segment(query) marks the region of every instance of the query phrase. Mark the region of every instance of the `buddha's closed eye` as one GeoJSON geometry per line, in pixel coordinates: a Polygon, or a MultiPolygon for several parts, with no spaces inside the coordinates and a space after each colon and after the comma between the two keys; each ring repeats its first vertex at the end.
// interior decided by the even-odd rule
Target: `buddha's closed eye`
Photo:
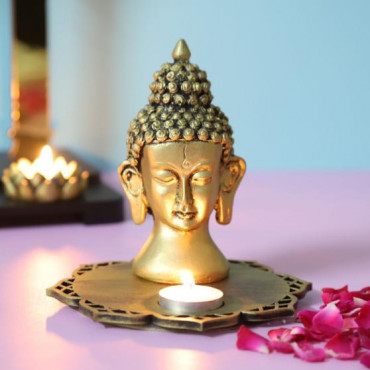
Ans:
{"type": "Polygon", "coordinates": [[[193,174],[193,175],[191,178],[191,184],[193,185],[200,186],[204,186],[208,184],[212,181],[212,172],[207,170],[202,170],[204,171],[199,171],[193,174]]]}
{"type": "MultiPolygon", "coordinates": [[[[169,170],[159,170],[154,173],[153,177],[156,182],[163,185],[171,185],[177,183],[179,177],[175,173],[169,170]]],[[[199,186],[204,186],[208,184],[212,181],[212,172],[208,170],[201,170],[191,175],[190,181],[192,185],[199,186]]]]}
{"type": "Polygon", "coordinates": [[[154,180],[160,184],[165,185],[171,185],[177,182],[177,178],[176,174],[169,170],[159,170],[154,173],[154,180]]]}

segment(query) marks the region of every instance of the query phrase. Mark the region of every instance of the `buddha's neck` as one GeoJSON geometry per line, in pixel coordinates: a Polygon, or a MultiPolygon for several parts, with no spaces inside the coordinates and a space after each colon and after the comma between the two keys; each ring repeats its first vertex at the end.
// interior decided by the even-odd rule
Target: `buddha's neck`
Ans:
{"type": "Polygon", "coordinates": [[[179,283],[179,271],[186,269],[192,272],[196,282],[208,282],[220,280],[226,276],[228,271],[228,263],[213,241],[209,233],[208,222],[196,229],[189,231],[179,231],[164,224],[159,221],[155,221],[151,235],[134,261],[133,266],[134,272],[138,275],[149,280],[171,283],[179,283]]]}

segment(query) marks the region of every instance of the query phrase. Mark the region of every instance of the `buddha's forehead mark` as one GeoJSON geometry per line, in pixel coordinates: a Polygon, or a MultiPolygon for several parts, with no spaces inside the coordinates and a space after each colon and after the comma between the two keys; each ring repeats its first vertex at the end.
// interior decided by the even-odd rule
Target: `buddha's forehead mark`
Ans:
{"type": "Polygon", "coordinates": [[[187,147],[189,146],[185,145],[184,144],[183,154],[183,158],[184,158],[182,163],[182,167],[185,169],[189,169],[191,167],[191,163],[187,155],[187,147]]]}

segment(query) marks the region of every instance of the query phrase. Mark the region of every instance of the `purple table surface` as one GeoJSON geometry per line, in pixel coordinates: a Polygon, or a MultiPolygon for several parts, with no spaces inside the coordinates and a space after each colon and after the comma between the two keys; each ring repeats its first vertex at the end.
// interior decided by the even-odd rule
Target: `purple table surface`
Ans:
{"type": "MultiPolygon", "coordinates": [[[[45,295],[45,289],[70,274],[80,264],[111,260],[132,260],[150,232],[152,221],[148,220],[143,226],[135,226],[130,220],[123,223],[92,226],[78,224],[0,229],[1,298],[0,311],[0,369],[103,369],[114,368],[137,369],[255,369],[259,368],[290,369],[365,369],[358,361],[342,361],[331,359],[319,364],[306,363],[289,355],[278,354],[264,355],[235,349],[236,331],[229,331],[199,334],[133,330],[122,328],[106,327],[89,319],[78,312],[45,295]]],[[[348,283],[351,289],[358,289],[370,284],[370,172],[313,173],[258,172],[247,174],[237,194],[232,223],[227,227],[218,225],[212,219],[211,230],[214,239],[229,259],[255,260],[272,267],[278,272],[293,274],[313,283],[314,289],[300,302],[298,309],[317,309],[320,304],[320,288],[327,286],[338,288],[348,283]]],[[[273,327],[282,326],[282,321],[258,326],[254,329],[263,336],[273,327]]],[[[105,181],[119,189],[115,173],[105,174],[105,181]]]]}

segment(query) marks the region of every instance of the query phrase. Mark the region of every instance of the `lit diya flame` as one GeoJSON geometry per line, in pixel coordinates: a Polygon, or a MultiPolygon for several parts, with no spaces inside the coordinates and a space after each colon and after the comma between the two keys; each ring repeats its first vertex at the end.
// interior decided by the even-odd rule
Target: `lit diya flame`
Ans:
{"type": "Polygon", "coordinates": [[[29,201],[50,202],[61,199],[65,200],[74,198],[80,195],[87,187],[89,175],[87,171],[80,170],[76,161],[67,162],[64,157],[58,156],[55,160],[50,145],[45,145],[42,149],[39,157],[33,162],[25,158],[20,158],[17,162],[13,162],[8,169],[4,169],[2,178],[6,195],[11,198],[29,201]]]}
{"type": "Polygon", "coordinates": [[[67,163],[64,157],[60,156],[54,160],[52,150],[49,145],[45,145],[42,149],[39,157],[32,163],[28,159],[24,158],[19,159],[18,164],[18,169],[27,179],[31,180],[37,173],[43,176],[45,179],[50,180],[60,174],[67,180],[74,174],[77,168],[77,161],[72,161],[67,163]]]}

